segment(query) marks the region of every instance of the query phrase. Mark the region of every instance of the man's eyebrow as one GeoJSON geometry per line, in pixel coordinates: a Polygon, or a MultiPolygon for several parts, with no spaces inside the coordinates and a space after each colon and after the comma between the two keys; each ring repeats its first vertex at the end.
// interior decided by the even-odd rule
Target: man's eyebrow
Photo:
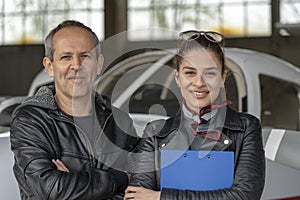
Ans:
{"type": "MultiPolygon", "coordinates": [[[[74,53],[70,51],[64,51],[59,54],[60,55],[71,55],[74,53]]],[[[90,54],[94,51],[89,51],[87,50],[85,51],[85,50],[78,53],[80,54],[90,54]]]]}
{"type": "Polygon", "coordinates": [[[64,51],[58,54],[61,55],[69,55],[73,53],[69,51],[64,51]]]}
{"type": "Polygon", "coordinates": [[[92,53],[94,51],[92,50],[88,50],[84,51],[81,51],[80,54],[92,53]]]}

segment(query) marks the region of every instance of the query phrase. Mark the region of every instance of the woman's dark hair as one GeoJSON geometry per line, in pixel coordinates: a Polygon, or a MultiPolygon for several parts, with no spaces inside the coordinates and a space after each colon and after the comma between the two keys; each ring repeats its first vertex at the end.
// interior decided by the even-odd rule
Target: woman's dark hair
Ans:
{"type": "Polygon", "coordinates": [[[188,40],[182,40],[179,46],[178,51],[175,58],[176,62],[176,68],[178,72],[179,70],[179,66],[183,59],[184,55],[191,51],[195,50],[204,49],[213,52],[219,60],[221,64],[222,70],[221,68],[221,73],[223,74],[225,70],[225,62],[224,53],[220,43],[210,41],[205,37],[209,37],[211,40],[215,40],[212,37],[208,36],[201,35],[195,39],[191,38],[188,40]]]}

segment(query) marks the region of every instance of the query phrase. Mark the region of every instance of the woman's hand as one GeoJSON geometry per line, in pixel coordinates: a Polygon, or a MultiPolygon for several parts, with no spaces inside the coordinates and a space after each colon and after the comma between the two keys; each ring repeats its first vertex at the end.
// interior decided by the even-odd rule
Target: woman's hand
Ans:
{"type": "Polygon", "coordinates": [[[65,172],[69,172],[69,169],[65,166],[63,162],[57,159],[55,160],[56,159],[52,159],[52,162],[56,165],[57,169],[57,170],[65,172]]]}
{"type": "Polygon", "coordinates": [[[141,187],[128,186],[125,192],[124,200],[129,200],[133,199],[140,200],[159,200],[160,198],[160,191],[155,191],[141,187]]]}

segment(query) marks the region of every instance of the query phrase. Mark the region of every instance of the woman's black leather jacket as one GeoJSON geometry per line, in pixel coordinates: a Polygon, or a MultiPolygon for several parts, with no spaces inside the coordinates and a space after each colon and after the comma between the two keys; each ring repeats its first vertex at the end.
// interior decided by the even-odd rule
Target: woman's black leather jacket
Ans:
{"type": "MultiPolygon", "coordinates": [[[[232,186],[229,188],[207,191],[196,191],[172,189],[163,188],[161,192],[161,199],[166,200],[206,200],[210,199],[213,200],[217,199],[222,200],[256,200],[260,199],[264,187],[265,175],[265,159],[262,141],[261,128],[259,120],[250,114],[238,113],[227,107],[226,112],[225,122],[220,123],[222,131],[222,137],[220,141],[214,141],[207,138],[204,142],[201,149],[206,149],[226,151],[234,151],[234,180],[232,186]]],[[[135,165],[135,172],[131,178],[130,185],[143,187],[155,190],[159,190],[160,186],[159,184],[160,154],[160,149],[189,149],[189,145],[186,139],[186,133],[182,132],[180,127],[181,121],[181,111],[174,116],[168,119],[155,121],[148,124],[144,132],[144,136],[139,145],[135,165]]],[[[196,173],[201,173],[201,169],[194,170],[191,165],[191,169],[196,173]]],[[[222,170],[222,165],[219,169],[222,170]]]]}

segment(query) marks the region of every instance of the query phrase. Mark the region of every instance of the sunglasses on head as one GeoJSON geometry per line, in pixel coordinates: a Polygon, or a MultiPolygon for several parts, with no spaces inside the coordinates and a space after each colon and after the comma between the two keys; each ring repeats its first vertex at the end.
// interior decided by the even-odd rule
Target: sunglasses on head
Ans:
{"type": "Polygon", "coordinates": [[[216,32],[210,31],[205,31],[189,30],[190,31],[186,31],[182,32],[179,34],[180,38],[186,40],[190,41],[198,39],[200,36],[204,36],[208,41],[215,43],[222,43],[224,39],[224,36],[221,34],[216,32]]]}

